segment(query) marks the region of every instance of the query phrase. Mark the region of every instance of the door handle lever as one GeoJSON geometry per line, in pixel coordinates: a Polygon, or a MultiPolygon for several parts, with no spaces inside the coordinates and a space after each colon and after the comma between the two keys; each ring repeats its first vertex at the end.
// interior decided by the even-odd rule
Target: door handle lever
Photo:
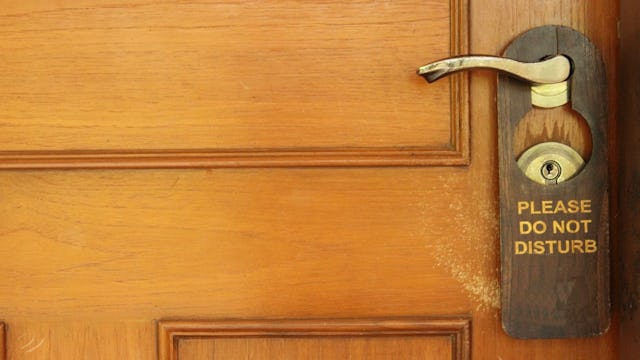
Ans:
{"type": "MultiPolygon", "coordinates": [[[[495,93],[498,139],[498,171],[491,172],[499,177],[502,324],[507,333],[517,338],[563,338],[593,336],[606,332],[610,322],[609,271],[609,207],[607,83],[604,64],[598,49],[586,36],[568,27],[547,25],[529,30],[515,38],[505,49],[504,58],[488,56],[462,56],[442,60],[419,67],[418,74],[430,82],[457,71],[478,68],[499,70],[495,93]],[[526,135],[541,141],[517,155],[515,141],[523,134],[517,129],[522,120],[534,107],[552,108],[565,104],[582,117],[588,128],[592,146],[591,153],[585,159],[566,143],[545,140],[546,134],[537,139],[528,129],[526,135]]],[[[563,132],[563,123],[555,122],[552,130],[545,127],[545,132],[563,132]]]]}
{"type": "Polygon", "coordinates": [[[479,68],[484,69],[493,69],[527,81],[534,84],[550,84],[563,82],[569,78],[571,74],[571,61],[565,55],[556,55],[556,56],[537,62],[530,63],[517,61],[512,59],[492,56],[463,56],[444,59],[424,65],[418,69],[417,74],[422,76],[430,83],[455,72],[479,68]]]}

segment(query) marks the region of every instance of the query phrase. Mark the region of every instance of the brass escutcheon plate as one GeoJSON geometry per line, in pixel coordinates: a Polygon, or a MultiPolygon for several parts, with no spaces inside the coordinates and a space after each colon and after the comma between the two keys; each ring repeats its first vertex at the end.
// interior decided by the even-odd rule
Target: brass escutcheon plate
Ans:
{"type": "Polygon", "coordinates": [[[535,145],[526,150],[517,160],[518,166],[528,178],[537,183],[545,185],[553,183],[560,183],[569,180],[583,169],[585,162],[579,154],[572,148],[564,144],[557,142],[543,142],[535,145]],[[552,182],[543,176],[542,168],[545,164],[555,163],[560,166],[559,176],[552,182]]]}

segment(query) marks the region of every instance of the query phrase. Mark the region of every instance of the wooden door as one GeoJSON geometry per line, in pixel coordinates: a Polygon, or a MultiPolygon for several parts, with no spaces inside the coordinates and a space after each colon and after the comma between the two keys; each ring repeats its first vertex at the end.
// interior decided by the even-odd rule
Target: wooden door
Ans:
{"type": "MultiPolygon", "coordinates": [[[[7,359],[347,359],[513,359],[616,359],[617,308],[609,332],[595,338],[562,340],[516,340],[505,334],[500,325],[496,97],[495,73],[479,71],[428,86],[414,71],[428,61],[463,53],[499,54],[515,36],[535,26],[561,23],[586,33],[601,50],[607,67],[611,108],[615,110],[617,2],[606,1],[542,0],[265,1],[6,1],[0,7],[0,246],[1,263],[0,306],[7,359]]],[[[521,129],[521,147],[548,137],[568,142],[588,153],[589,141],[569,109],[530,112],[528,125],[521,129]]]]}

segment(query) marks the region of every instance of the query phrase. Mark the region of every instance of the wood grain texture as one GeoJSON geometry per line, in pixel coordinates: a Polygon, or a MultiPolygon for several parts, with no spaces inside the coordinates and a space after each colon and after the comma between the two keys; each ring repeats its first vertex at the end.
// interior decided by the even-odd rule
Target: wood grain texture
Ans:
{"type": "Polygon", "coordinates": [[[228,352],[234,357],[223,357],[240,359],[245,352],[255,359],[271,359],[276,349],[280,357],[297,353],[297,358],[339,358],[370,359],[394,357],[403,358],[411,354],[420,358],[466,360],[470,360],[470,320],[464,317],[453,318],[348,319],[266,320],[176,321],[161,321],[158,325],[158,344],[159,360],[200,359],[202,355],[213,351],[215,356],[222,356],[221,351],[228,352]],[[200,349],[194,352],[193,345],[189,346],[195,354],[185,356],[182,348],[189,339],[205,339],[209,346],[199,344],[200,349]],[[229,340],[243,340],[238,345],[229,340]],[[442,347],[443,338],[448,346],[442,347]],[[282,347],[282,341],[290,343],[282,347]],[[377,346],[386,344],[386,348],[377,346]]]}
{"type": "Polygon", "coordinates": [[[640,209],[638,205],[640,198],[640,155],[638,151],[640,144],[640,125],[637,121],[640,117],[640,75],[638,71],[640,39],[640,25],[637,20],[640,15],[640,4],[635,1],[622,0],[621,4],[620,19],[620,54],[619,65],[620,81],[618,146],[619,150],[619,194],[618,198],[619,214],[617,223],[619,244],[618,252],[614,256],[615,274],[619,276],[617,284],[619,288],[617,293],[621,312],[620,349],[620,358],[624,360],[636,359],[640,351],[640,209]]]}
{"type": "Polygon", "coordinates": [[[587,162],[590,158],[593,144],[589,127],[584,118],[572,109],[570,104],[566,104],[560,107],[549,109],[531,108],[518,123],[515,128],[513,136],[513,152],[517,159],[528,149],[537,144],[550,141],[563,143],[569,146],[573,149],[587,162]]]}
{"type": "MultiPolygon", "coordinates": [[[[616,1],[596,1],[582,2],[570,1],[517,0],[513,1],[471,1],[471,38],[470,47],[472,53],[501,54],[512,39],[521,33],[535,26],[548,25],[566,25],[585,33],[595,44],[601,50],[607,71],[610,117],[610,134],[615,133],[615,111],[617,96],[616,49],[617,45],[616,24],[618,13],[618,6],[616,1]],[[493,5],[500,9],[498,15],[493,5]]],[[[474,331],[474,354],[488,348],[495,349],[495,357],[489,355],[485,358],[519,359],[525,354],[528,359],[566,359],[617,358],[617,347],[613,341],[617,335],[616,317],[614,312],[613,322],[609,332],[603,336],[590,339],[560,340],[516,340],[505,335],[499,324],[491,326],[488,333],[481,335],[474,331]],[[583,346],[587,346],[592,350],[587,350],[583,346]],[[480,343],[484,345],[478,349],[480,343]]],[[[472,144],[473,153],[471,171],[484,167],[497,172],[497,128],[495,123],[487,122],[487,119],[496,119],[495,106],[496,86],[495,75],[490,72],[473,72],[471,76],[471,88],[472,144]]],[[[479,323],[494,324],[495,318],[474,312],[474,326],[483,327],[479,323]]],[[[498,184],[492,186],[492,194],[497,198],[498,184]]],[[[484,178],[478,172],[478,179],[484,178]]],[[[496,235],[493,241],[499,241],[496,235]]],[[[496,204],[495,210],[497,215],[498,208],[496,204]]]]}
{"type": "Polygon", "coordinates": [[[594,144],[591,158],[579,174],[570,180],[554,185],[542,185],[529,180],[517,165],[513,142],[516,126],[531,108],[529,85],[503,75],[499,77],[498,94],[500,173],[500,191],[502,302],[502,319],[505,330],[512,335],[521,338],[542,338],[592,336],[601,334],[609,328],[609,255],[608,228],[609,224],[608,177],[608,138],[606,80],[603,64],[599,52],[585,36],[567,27],[546,26],[532,29],[515,39],[505,51],[505,56],[527,62],[552,54],[564,54],[571,57],[574,67],[570,81],[571,95],[571,107],[584,118],[590,129],[594,144]],[[541,208],[542,201],[548,201],[553,209],[557,200],[567,204],[571,201],[589,201],[589,208],[570,214],[563,205],[564,212],[542,214],[541,208]],[[515,244],[541,240],[543,253],[519,253],[515,244]],[[591,222],[572,233],[564,229],[557,231],[554,223],[569,220],[591,222]],[[541,222],[547,227],[539,234],[522,232],[521,221],[541,222]],[[596,251],[586,252],[586,238],[595,241],[596,251]],[[582,241],[582,252],[573,252],[575,239],[582,241]],[[522,211],[519,204],[522,200],[530,205],[529,211],[522,211]],[[558,246],[547,246],[547,240],[557,241],[558,246]],[[565,254],[560,254],[562,242],[565,246],[565,254]]]}
{"type": "Polygon", "coordinates": [[[180,341],[178,359],[187,360],[220,359],[236,360],[245,359],[348,359],[411,359],[452,360],[450,337],[422,336],[387,336],[381,337],[347,336],[341,337],[263,338],[230,338],[213,340],[205,339],[190,339],[180,341]]]}
{"type": "Polygon", "coordinates": [[[125,321],[101,321],[83,322],[69,317],[63,321],[53,321],[35,318],[30,320],[15,320],[11,321],[7,338],[9,345],[7,359],[81,359],[104,360],[121,359],[156,360],[155,341],[155,322],[151,320],[125,321]]]}
{"type": "Polygon", "coordinates": [[[131,1],[105,5],[100,2],[41,4],[25,2],[22,6],[10,6],[0,11],[0,50],[4,55],[0,78],[0,99],[3,103],[0,168],[111,168],[424,165],[468,165],[468,76],[462,73],[437,86],[427,87],[414,71],[427,58],[439,58],[467,53],[468,0],[406,0],[394,3],[333,1],[316,4],[295,1],[177,2],[153,2],[131,1]]]}
{"type": "MultiPolygon", "coordinates": [[[[493,284],[471,278],[476,275],[484,277],[481,259],[463,260],[491,245],[480,243],[471,245],[478,208],[462,209],[469,194],[470,180],[464,173],[442,181],[440,171],[416,168],[400,177],[393,168],[375,169],[320,169],[85,171],[5,171],[0,178],[0,253],[7,257],[0,267],[7,280],[0,284],[0,300],[8,323],[22,319],[150,319],[168,317],[243,317],[368,316],[460,313],[469,309],[471,300],[444,266],[456,266],[457,273],[490,292],[493,284]],[[452,207],[460,208],[457,217],[440,217],[452,207]],[[451,263],[450,251],[459,259],[451,263]],[[424,181],[435,185],[425,188],[424,181]]],[[[491,305],[492,298],[477,292],[478,299],[491,305]]]]}
{"type": "MultiPolygon", "coordinates": [[[[4,170],[0,174],[0,268],[4,280],[0,285],[0,313],[8,325],[8,349],[11,360],[68,360],[71,353],[86,358],[155,360],[156,338],[153,318],[358,318],[460,314],[471,313],[474,359],[568,359],[616,359],[618,354],[616,316],[608,333],[597,338],[560,340],[517,340],[505,334],[500,325],[497,147],[496,74],[482,71],[470,73],[471,159],[469,166],[452,167],[220,169],[25,171],[4,170]],[[46,351],[44,346],[29,353],[18,350],[30,341],[21,336],[32,334],[44,337],[51,332],[56,351],[46,351]],[[95,346],[97,337],[106,339],[103,346],[95,346]]],[[[602,51],[609,77],[609,97],[615,101],[617,2],[605,0],[470,0],[470,53],[500,54],[514,37],[535,25],[564,24],[586,33],[602,51]]],[[[1,11],[20,13],[35,11],[44,16],[66,2],[4,2],[1,11]]],[[[128,9],[140,6],[132,0],[113,0],[107,6],[126,21],[128,9]]],[[[441,56],[419,50],[420,59],[412,59],[411,80],[415,67],[441,56]]],[[[94,9],[95,1],[76,0],[72,7],[94,9]]],[[[418,76],[415,89],[429,88],[418,76]]],[[[446,93],[447,83],[431,88],[446,93]]],[[[422,14],[422,1],[412,14],[422,14]]],[[[149,0],[150,7],[163,5],[149,0]]],[[[417,40],[413,46],[427,48],[417,40]]]]}

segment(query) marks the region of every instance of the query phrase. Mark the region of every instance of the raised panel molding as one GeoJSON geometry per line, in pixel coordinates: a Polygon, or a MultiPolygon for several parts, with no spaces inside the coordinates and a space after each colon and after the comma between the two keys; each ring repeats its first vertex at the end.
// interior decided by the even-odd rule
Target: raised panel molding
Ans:
{"type": "Polygon", "coordinates": [[[179,345],[182,340],[199,339],[215,340],[220,339],[234,339],[279,338],[283,339],[347,337],[374,337],[378,340],[382,337],[448,337],[450,342],[452,359],[457,360],[469,360],[471,345],[471,320],[466,317],[457,317],[453,318],[397,318],[375,319],[318,319],[296,320],[220,320],[216,321],[194,320],[163,320],[158,322],[158,348],[159,360],[179,360],[179,345]]]}
{"type": "MultiPolygon", "coordinates": [[[[461,166],[469,165],[469,142],[468,74],[455,74],[449,79],[450,89],[450,131],[449,142],[441,145],[407,146],[400,144],[396,146],[345,148],[338,147],[318,148],[306,148],[292,147],[231,150],[218,148],[190,149],[143,149],[97,150],[85,149],[63,150],[16,150],[0,151],[0,169],[120,168],[193,168],[284,167],[375,166],[461,166]]],[[[450,0],[450,56],[468,53],[468,0],[450,0]]],[[[425,44],[425,54],[429,54],[428,44],[425,44]]],[[[429,121],[426,113],[424,121],[429,121]]]]}

